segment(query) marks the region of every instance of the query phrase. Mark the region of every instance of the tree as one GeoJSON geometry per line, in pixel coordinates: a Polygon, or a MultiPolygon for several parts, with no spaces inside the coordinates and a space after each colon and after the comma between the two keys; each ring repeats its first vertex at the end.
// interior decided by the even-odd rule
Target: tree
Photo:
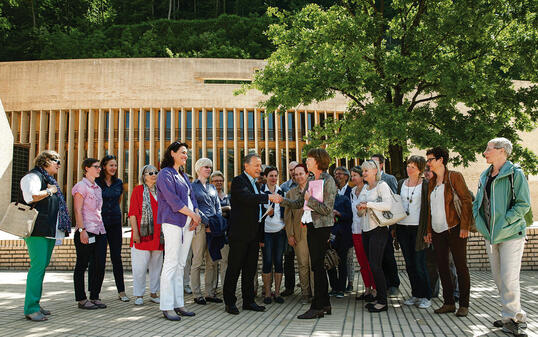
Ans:
{"type": "Polygon", "coordinates": [[[243,89],[256,88],[269,97],[259,104],[270,111],[284,111],[295,106],[328,99],[340,92],[350,100],[344,119],[325,123],[323,128],[316,128],[312,134],[312,146],[326,144],[329,152],[336,157],[365,157],[380,150],[389,154],[391,171],[399,177],[404,176],[404,156],[412,146],[422,149],[440,145],[458,154],[452,159],[454,164],[468,165],[492,137],[503,136],[515,142],[514,159],[522,164],[528,173],[538,173],[537,155],[519,144],[521,131],[529,131],[535,128],[538,115],[538,86],[531,82],[522,87],[514,87],[511,76],[515,73],[521,79],[536,82],[538,65],[537,2],[510,0],[469,0],[463,1],[441,0],[346,0],[325,10],[314,4],[308,5],[295,14],[270,8],[268,14],[277,17],[278,23],[271,25],[267,32],[276,49],[268,59],[266,67],[257,73],[251,86],[243,89]]]}

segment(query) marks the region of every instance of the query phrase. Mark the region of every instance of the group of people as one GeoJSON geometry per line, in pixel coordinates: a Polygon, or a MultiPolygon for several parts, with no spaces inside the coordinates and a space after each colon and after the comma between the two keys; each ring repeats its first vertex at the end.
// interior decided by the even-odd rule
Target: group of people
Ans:
{"type": "MultiPolygon", "coordinates": [[[[467,186],[462,174],[447,168],[449,157],[447,149],[436,147],[428,150],[425,157],[414,155],[407,159],[407,178],[400,180],[384,172],[384,157],[378,153],[354,168],[336,167],[333,178],[328,172],[331,158],[323,148],[311,149],[304,164],[292,162],[287,165],[291,179],[279,185],[277,167],[263,167],[260,156],[253,153],[244,156],[244,171],[232,180],[229,195],[223,192],[224,177],[208,158],[201,158],[195,164],[197,179],[192,182],[183,170],[188,158],[188,144],[175,141],[167,148],[159,169],[148,164],[140,171],[140,184],[132,191],[128,216],[131,227],[131,253],[135,304],[143,305],[147,270],[150,275],[150,300],[158,304],[165,318],[176,321],[196,314],[186,309],[184,300],[185,280],[189,280],[196,304],[223,303],[228,314],[238,314],[236,288],[241,275],[242,310],[264,311],[265,307],[256,303],[260,247],[262,252],[263,304],[284,303],[284,297],[294,293],[296,256],[303,304],[311,305],[298,319],[320,318],[331,313],[330,296],[342,297],[353,288],[354,269],[353,251],[359,265],[365,292],[357,293],[356,300],[367,302],[365,308],[371,313],[388,311],[388,297],[399,293],[399,280],[394,249],[401,248],[412,291],[403,304],[427,310],[439,290],[439,278],[443,291],[443,305],[434,311],[438,314],[455,313],[459,317],[467,316],[469,310],[470,280],[466,257],[468,235],[474,228],[484,236],[494,280],[501,296],[502,318],[492,324],[514,335],[523,336],[527,317],[520,304],[519,276],[527,226],[525,218],[530,209],[530,195],[527,181],[521,169],[508,160],[512,150],[512,143],[504,138],[494,138],[488,143],[483,155],[490,166],[482,173],[475,199],[467,186]],[[407,216],[393,225],[385,226],[375,213],[390,214],[399,199],[407,216]],[[326,270],[327,250],[333,248],[340,259],[336,266],[326,270]],[[205,297],[201,289],[200,272],[205,264],[205,297]],[[223,300],[217,297],[219,274],[222,284],[223,300]],[[190,262],[190,273],[184,270],[190,262]]],[[[107,246],[109,246],[119,300],[130,301],[125,291],[121,258],[122,225],[120,205],[124,185],[117,177],[117,161],[112,155],[100,160],[89,158],[81,162],[85,177],[73,187],[75,239],[77,258],[74,274],[75,297],[80,309],[107,308],[99,296],[104,275],[107,246]],[[89,300],[83,282],[87,269],[88,275],[89,300]]],[[[44,151],[35,159],[35,167],[21,181],[24,202],[34,205],[39,213],[32,235],[26,239],[31,262],[28,274],[24,312],[27,318],[36,321],[46,320],[50,312],[40,306],[43,278],[55,244],[70,233],[72,225],[63,195],[54,177],[61,163],[60,156],[54,151],[44,151]]]]}

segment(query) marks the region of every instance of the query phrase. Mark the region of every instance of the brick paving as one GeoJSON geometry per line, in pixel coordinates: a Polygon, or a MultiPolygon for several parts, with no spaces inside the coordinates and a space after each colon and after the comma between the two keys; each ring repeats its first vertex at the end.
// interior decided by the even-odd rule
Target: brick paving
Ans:
{"type": "MultiPolygon", "coordinates": [[[[507,336],[499,329],[492,329],[491,324],[498,317],[500,309],[497,292],[489,271],[472,271],[471,276],[471,307],[469,317],[459,319],[452,314],[446,315],[435,315],[432,310],[442,304],[440,299],[434,299],[432,308],[423,310],[403,305],[403,300],[410,292],[408,281],[404,273],[400,274],[402,282],[400,297],[390,299],[389,312],[372,314],[363,308],[363,303],[355,300],[355,291],[342,299],[331,298],[333,313],[321,319],[311,320],[297,320],[295,316],[307,310],[308,306],[301,304],[299,293],[286,298],[285,304],[269,304],[265,313],[242,311],[235,317],[224,312],[224,305],[209,303],[204,306],[194,304],[192,295],[186,295],[186,307],[196,312],[196,317],[185,317],[179,322],[172,322],[164,319],[156,304],[149,302],[149,296],[143,306],[135,306],[133,300],[126,303],[117,300],[112,273],[107,272],[101,296],[109,308],[90,311],[78,309],[74,300],[72,272],[48,272],[45,277],[44,294],[41,305],[54,313],[47,322],[30,322],[23,317],[23,308],[26,272],[0,272],[0,336],[126,336],[130,337],[147,336],[402,336],[507,336]]],[[[538,326],[533,319],[538,313],[538,271],[523,271],[522,276],[522,297],[524,308],[530,317],[527,332],[531,336],[538,336],[538,326]]],[[[132,277],[129,273],[125,275],[128,295],[132,289],[132,277]]],[[[355,289],[358,282],[358,272],[355,279],[355,289]]],[[[241,309],[241,298],[237,305],[241,309]]]]}

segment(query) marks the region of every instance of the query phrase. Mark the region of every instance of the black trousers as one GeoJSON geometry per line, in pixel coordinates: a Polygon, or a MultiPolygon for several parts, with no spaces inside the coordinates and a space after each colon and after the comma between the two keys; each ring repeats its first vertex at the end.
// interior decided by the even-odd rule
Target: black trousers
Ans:
{"type": "Polygon", "coordinates": [[[84,275],[90,263],[92,267],[88,274],[88,281],[90,293],[90,300],[98,300],[101,289],[105,272],[106,255],[107,241],[106,234],[95,235],[95,243],[89,244],[83,244],[80,240],[80,234],[77,230],[74,236],[74,240],[77,256],[74,274],[74,284],[76,301],[81,301],[87,299],[84,284],[84,275]]]}
{"type": "MultiPolygon", "coordinates": [[[[387,235],[387,245],[385,245],[385,250],[383,255],[382,266],[383,271],[385,275],[387,288],[394,287],[398,288],[400,284],[400,281],[398,273],[397,264],[395,258],[394,252],[393,239],[391,234],[389,230],[387,230],[388,234],[387,235]]],[[[377,281],[375,285],[378,285],[377,281]]]]}
{"type": "Polygon", "coordinates": [[[285,289],[293,291],[295,286],[296,277],[295,268],[295,253],[293,248],[286,242],[286,248],[284,254],[284,281],[285,289]]]}
{"type": "Polygon", "coordinates": [[[309,223],[307,226],[307,241],[311,262],[311,266],[314,276],[314,294],[310,309],[321,310],[325,307],[330,306],[330,302],[328,292],[328,284],[327,273],[324,266],[324,259],[326,251],[328,247],[328,241],[331,230],[331,227],[314,228],[313,224],[309,223]]]}
{"type": "Polygon", "coordinates": [[[340,259],[338,267],[327,271],[329,278],[330,285],[333,291],[342,292],[346,291],[346,283],[348,274],[347,269],[347,256],[349,249],[344,247],[340,247],[338,243],[336,243],[334,248],[335,248],[340,259]]]}
{"type": "Polygon", "coordinates": [[[231,241],[229,244],[228,266],[226,272],[223,287],[223,294],[225,305],[235,305],[237,300],[236,293],[237,284],[239,277],[241,273],[241,288],[243,300],[243,305],[248,305],[254,303],[254,279],[258,263],[259,245],[258,241],[245,242],[235,241],[231,241]]]}
{"type": "MultiPolygon", "coordinates": [[[[125,291],[122,258],[121,259],[122,241],[122,228],[121,224],[105,224],[105,228],[107,235],[107,239],[110,251],[110,257],[113,267],[113,272],[116,286],[118,293],[125,291]]],[[[90,262],[90,271],[92,267],[90,262]]]]}
{"type": "Polygon", "coordinates": [[[387,234],[389,231],[387,227],[376,227],[375,229],[362,233],[364,249],[368,258],[370,266],[376,287],[377,293],[377,302],[383,305],[387,305],[387,292],[385,275],[383,271],[382,264],[383,256],[386,250],[386,245],[390,244],[387,234]]]}

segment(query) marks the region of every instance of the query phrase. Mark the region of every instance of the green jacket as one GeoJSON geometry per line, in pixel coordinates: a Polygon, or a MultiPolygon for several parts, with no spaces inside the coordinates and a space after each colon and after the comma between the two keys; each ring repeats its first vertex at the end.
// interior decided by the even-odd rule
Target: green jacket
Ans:
{"type": "Polygon", "coordinates": [[[497,244],[505,241],[526,236],[526,223],[524,217],[530,208],[530,195],[528,183],[522,170],[509,161],[502,166],[496,179],[492,182],[490,203],[491,223],[488,230],[486,222],[483,207],[483,202],[487,178],[492,168],[491,166],[481,174],[475,201],[473,203],[473,214],[475,218],[477,230],[492,244],[497,244]],[[512,190],[510,178],[513,173],[513,187],[515,194],[515,202],[511,206],[512,196],[512,190]]]}

